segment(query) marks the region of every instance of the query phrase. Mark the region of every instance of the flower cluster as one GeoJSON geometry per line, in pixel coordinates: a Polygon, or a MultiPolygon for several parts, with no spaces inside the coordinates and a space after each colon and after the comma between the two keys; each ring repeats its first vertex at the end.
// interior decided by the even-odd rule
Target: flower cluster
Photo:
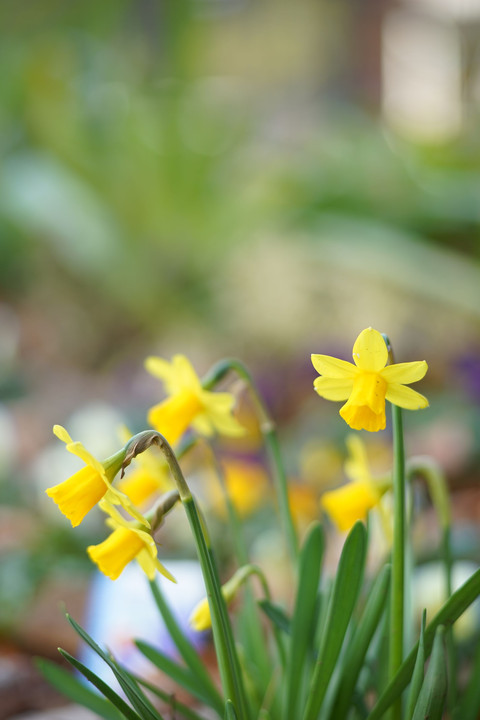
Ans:
{"type": "MultiPolygon", "coordinates": [[[[164,460],[152,450],[147,450],[140,455],[131,473],[123,478],[123,472],[132,459],[128,454],[131,437],[124,447],[112,456],[100,462],[79,442],[74,442],[63,427],[54,425],[54,434],[66,444],[66,449],[83,460],[85,466],[65,481],[45,491],[75,528],[96,505],[108,516],[107,523],[114,531],[101,544],[91,546],[86,550],[92,560],[106,576],[115,580],[131,560],[135,559],[151,580],[157,570],[170,579],[175,580],[158,560],[154,532],[162,518],[155,506],[150,512],[140,511],[154,496],[171,490],[173,483],[164,460]],[[122,474],[115,487],[112,482],[122,474]],[[119,513],[117,507],[121,508],[124,514],[119,513]]],[[[164,381],[167,398],[150,409],[147,419],[153,428],[165,438],[170,445],[175,445],[191,426],[199,434],[210,436],[216,431],[225,435],[236,436],[243,434],[244,429],[232,414],[235,400],[233,395],[227,392],[216,393],[203,389],[201,381],[186,357],[177,354],[171,362],[155,357],[149,357],[146,362],[147,371],[164,381]]]]}

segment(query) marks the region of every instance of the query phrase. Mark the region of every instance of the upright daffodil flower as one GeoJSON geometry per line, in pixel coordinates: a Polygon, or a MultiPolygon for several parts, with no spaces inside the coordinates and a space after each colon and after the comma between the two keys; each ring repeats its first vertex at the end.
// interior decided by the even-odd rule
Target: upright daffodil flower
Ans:
{"type": "Polygon", "coordinates": [[[145,530],[145,527],[133,522],[126,521],[114,508],[102,502],[101,506],[110,516],[106,523],[114,530],[109,537],[100,544],[88,546],[87,551],[90,558],[98,567],[101,572],[112,580],[116,580],[131,561],[135,559],[150,580],[154,579],[157,571],[173,582],[177,581],[160,562],[157,556],[157,546],[151,534],[145,530]]]}
{"type": "Polygon", "coordinates": [[[368,512],[379,503],[384,489],[372,479],[368,463],[365,445],[358,436],[350,435],[347,439],[347,444],[349,455],[345,463],[345,472],[350,482],[338,488],[324,493],[321,498],[321,504],[337,527],[342,532],[350,530],[357,520],[365,520],[368,512]]]}
{"type": "Polygon", "coordinates": [[[147,357],[145,364],[147,371],[162,380],[169,398],[151,408],[148,414],[148,422],[167,439],[170,444],[174,444],[191,425],[200,435],[211,436],[216,432],[229,436],[241,436],[246,432],[232,414],[235,399],[231,393],[223,392],[216,393],[202,389],[201,382],[188,359],[182,355],[175,355],[171,363],[159,357],[147,357]]]}
{"type": "Polygon", "coordinates": [[[113,505],[120,505],[143,525],[149,527],[148,523],[127,496],[113,487],[112,482],[116,475],[120,471],[125,458],[125,448],[102,462],[95,459],[80,442],[73,442],[66,429],[59,425],[55,425],[53,429],[54,434],[61,440],[66,443],[66,449],[83,460],[86,466],[61,483],[46,490],[46,494],[53,499],[63,514],[70,520],[73,527],[78,526],[89,511],[102,499],[113,505]]]}
{"type": "Polygon", "coordinates": [[[363,429],[374,432],[384,429],[386,424],[385,409],[385,400],[400,407],[413,410],[428,407],[428,400],[421,394],[406,386],[423,378],[428,368],[426,361],[420,361],[394,364],[387,366],[388,352],[384,339],[379,332],[371,328],[367,328],[360,333],[355,342],[353,349],[354,364],[340,359],[324,355],[312,354],[312,363],[321,376],[314,381],[314,388],[319,395],[328,400],[337,401],[347,401],[339,411],[341,416],[350,427],[357,430],[363,429]]]}

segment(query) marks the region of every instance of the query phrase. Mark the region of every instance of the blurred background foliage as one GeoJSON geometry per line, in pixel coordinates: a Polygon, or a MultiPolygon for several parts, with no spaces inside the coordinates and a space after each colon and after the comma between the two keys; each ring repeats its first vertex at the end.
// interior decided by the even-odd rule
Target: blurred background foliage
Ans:
{"type": "MultiPolygon", "coordinates": [[[[250,364],[283,431],[291,474],[300,474],[299,447],[324,437],[314,483],[338,481],[344,427],[335,426],[336,409],[312,396],[311,351],[349,356],[355,335],[370,324],[392,337],[398,360],[427,359],[431,368],[422,389],[431,399],[431,410],[409,420],[411,450],[433,453],[446,468],[453,488],[472,488],[478,480],[480,437],[480,272],[479,3],[346,0],[108,0],[101,1],[5,0],[0,4],[0,382],[1,393],[0,490],[5,527],[0,574],[5,626],[31,597],[44,570],[56,566],[60,549],[78,563],[78,548],[66,524],[54,527],[44,521],[43,488],[65,478],[65,469],[48,443],[53,422],[80,427],[80,439],[109,454],[115,425],[124,420],[141,429],[146,408],[162,394],[141,368],[145,354],[189,353],[201,373],[222,355],[238,355],[250,364]]],[[[462,510],[475,522],[480,498],[462,510]]]]}

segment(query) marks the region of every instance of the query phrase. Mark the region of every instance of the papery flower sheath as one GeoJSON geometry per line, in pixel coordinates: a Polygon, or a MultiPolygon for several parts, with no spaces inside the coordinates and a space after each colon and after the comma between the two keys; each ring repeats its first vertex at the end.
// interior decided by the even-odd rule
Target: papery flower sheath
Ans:
{"type": "MultiPolygon", "coordinates": [[[[137,455],[128,470],[126,476],[117,482],[117,487],[121,492],[125,493],[136,506],[142,506],[155,495],[167,492],[175,486],[166,462],[160,454],[153,449],[149,449],[137,455]]],[[[130,438],[130,434],[126,429],[122,434],[126,443],[130,438]]]]}
{"type": "Polygon", "coordinates": [[[102,499],[113,505],[120,505],[143,525],[148,528],[149,524],[127,496],[113,487],[112,482],[122,466],[125,456],[124,449],[100,463],[80,442],[73,442],[66,429],[59,425],[55,425],[53,429],[54,434],[61,440],[66,443],[66,450],[84,460],[85,466],[69,478],[55,486],[47,489],[46,494],[53,499],[62,513],[70,520],[73,527],[78,526],[89,511],[102,499]]]}
{"type": "Polygon", "coordinates": [[[98,567],[101,572],[112,580],[116,580],[131,561],[135,559],[150,580],[154,579],[157,571],[173,582],[177,581],[160,562],[157,556],[157,546],[151,534],[137,523],[126,521],[114,508],[102,502],[100,507],[110,515],[107,524],[114,530],[107,539],[98,544],[87,547],[87,552],[90,558],[98,567]]]}
{"type": "Polygon", "coordinates": [[[318,354],[312,354],[312,363],[321,376],[314,381],[314,388],[319,395],[328,400],[346,402],[339,411],[341,416],[350,427],[357,430],[363,429],[373,432],[384,429],[386,424],[385,409],[385,400],[405,409],[415,410],[427,407],[429,402],[423,395],[406,386],[423,378],[428,368],[426,361],[419,361],[387,365],[388,357],[388,350],[384,339],[379,332],[371,328],[367,328],[360,333],[355,342],[353,349],[354,364],[337,358],[318,354]]]}
{"type": "Polygon", "coordinates": [[[168,396],[165,400],[151,408],[148,414],[148,422],[167,439],[170,444],[174,444],[191,425],[200,435],[211,436],[216,432],[229,436],[242,436],[246,431],[232,414],[235,398],[230,392],[212,392],[203,389],[201,382],[188,359],[182,355],[175,355],[171,363],[159,357],[148,357],[145,362],[146,370],[163,381],[168,396]]]}

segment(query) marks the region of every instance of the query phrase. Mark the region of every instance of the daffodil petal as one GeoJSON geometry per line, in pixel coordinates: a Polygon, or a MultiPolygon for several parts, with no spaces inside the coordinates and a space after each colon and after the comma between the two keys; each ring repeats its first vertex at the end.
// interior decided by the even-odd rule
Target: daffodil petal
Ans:
{"type": "Polygon", "coordinates": [[[325,399],[333,401],[343,401],[348,399],[353,389],[353,379],[343,379],[320,376],[314,382],[314,388],[319,395],[325,399]]]}
{"type": "Polygon", "coordinates": [[[192,365],[186,356],[177,353],[172,359],[172,367],[175,374],[178,378],[178,382],[182,389],[189,389],[199,393],[201,386],[200,381],[192,365]]]}
{"type": "Polygon", "coordinates": [[[56,436],[57,437],[65,443],[67,444],[73,442],[69,434],[65,428],[60,425],[56,424],[53,428],[53,432],[56,436]]]}
{"type": "Polygon", "coordinates": [[[393,404],[403,408],[412,410],[423,409],[429,406],[427,398],[411,388],[404,385],[393,383],[389,383],[387,388],[386,399],[393,404]]]}
{"type": "Polygon", "coordinates": [[[108,480],[107,480],[104,466],[84,447],[82,443],[75,441],[76,442],[71,442],[66,445],[67,451],[75,455],[84,461],[86,465],[87,465],[93,468],[103,476],[108,485],[108,480]]]}
{"type": "Polygon", "coordinates": [[[428,369],[428,364],[424,361],[415,361],[395,364],[385,367],[380,374],[388,383],[401,384],[409,384],[421,380],[425,375],[428,369]]]}
{"type": "Polygon", "coordinates": [[[312,364],[319,374],[331,378],[345,379],[346,378],[353,378],[358,371],[355,365],[347,361],[321,354],[312,354],[311,357],[312,364]]]}
{"type": "Polygon", "coordinates": [[[378,372],[385,367],[388,359],[388,352],[386,344],[381,334],[372,328],[367,328],[360,333],[355,342],[353,349],[353,358],[356,365],[359,369],[370,372],[378,372]]]}
{"type": "Polygon", "coordinates": [[[227,414],[214,411],[207,411],[205,414],[217,432],[226,436],[235,437],[241,437],[246,434],[246,430],[238,421],[235,417],[227,414]]]}
{"type": "Polygon", "coordinates": [[[146,358],[144,365],[147,371],[152,375],[160,379],[165,382],[169,383],[172,375],[172,370],[171,363],[164,359],[159,357],[154,356],[150,356],[146,358]]]}

